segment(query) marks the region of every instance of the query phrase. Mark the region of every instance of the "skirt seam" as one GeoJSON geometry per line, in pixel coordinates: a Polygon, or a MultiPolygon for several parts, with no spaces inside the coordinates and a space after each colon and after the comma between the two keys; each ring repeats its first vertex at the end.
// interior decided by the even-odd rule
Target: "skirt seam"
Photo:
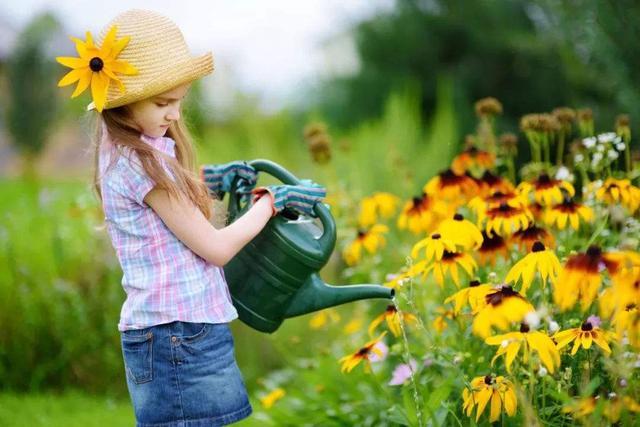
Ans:
{"type": "Polygon", "coordinates": [[[252,412],[252,408],[250,402],[246,406],[241,409],[219,416],[194,419],[185,419],[167,422],[157,423],[136,423],[136,427],[188,427],[209,426],[211,422],[215,426],[221,426],[236,422],[249,416],[252,412]]]}

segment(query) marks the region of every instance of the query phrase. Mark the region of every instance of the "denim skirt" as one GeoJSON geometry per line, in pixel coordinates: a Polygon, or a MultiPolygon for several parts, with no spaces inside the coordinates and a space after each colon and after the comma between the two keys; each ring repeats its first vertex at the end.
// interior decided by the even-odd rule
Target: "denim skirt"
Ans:
{"type": "Polygon", "coordinates": [[[198,323],[175,321],[142,329],[121,331],[121,341],[127,384],[138,426],[170,427],[221,426],[238,421],[249,416],[252,412],[243,378],[235,359],[233,337],[228,323],[198,323]]]}

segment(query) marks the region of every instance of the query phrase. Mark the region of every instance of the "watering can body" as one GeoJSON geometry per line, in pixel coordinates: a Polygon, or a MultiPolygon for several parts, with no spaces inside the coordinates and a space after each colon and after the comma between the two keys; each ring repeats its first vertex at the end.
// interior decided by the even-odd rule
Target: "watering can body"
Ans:
{"type": "MultiPolygon", "coordinates": [[[[356,300],[370,298],[393,298],[394,289],[378,285],[331,286],[322,281],[317,272],[327,263],[335,245],[336,237],[335,223],[327,207],[318,202],[313,209],[320,223],[315,220],[286,210],[269,220],[263,230],[224,266],[225,277],[240,320],[253,328],[262,332],[273,333],[285,319],[356,300]]],[[[296,177],[277,164],[267,160],[255,160],[249,163],[259,172],[269,173],[284,183],[294,185],[300,182],[296,177]]],[[[231,223],[249,209],[249,205],[241,206],[233,183],[229,196],[228,223],[231,223]]]]}

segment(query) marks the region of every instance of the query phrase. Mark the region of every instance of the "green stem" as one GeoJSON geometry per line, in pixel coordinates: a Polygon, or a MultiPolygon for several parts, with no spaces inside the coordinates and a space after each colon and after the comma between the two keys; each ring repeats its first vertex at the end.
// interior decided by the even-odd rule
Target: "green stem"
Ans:
{"type": "Polygon", "coordinates": [[[564,161],[564,154],[565,136],[564,131],[561,131],[559,135],[559,139],[557,147],[557,155],[556,162],[557,166],[559,166],[563,165],[564,161]]]}

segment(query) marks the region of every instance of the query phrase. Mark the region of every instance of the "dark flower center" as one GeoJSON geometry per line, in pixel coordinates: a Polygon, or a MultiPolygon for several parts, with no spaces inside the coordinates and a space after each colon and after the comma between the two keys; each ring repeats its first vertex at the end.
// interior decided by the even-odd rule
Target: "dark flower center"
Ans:
{"type": "Polygon", "coordinates": [[[502,202],[499,207],[499,210],[503,212],[507,212],[511,210],[511,208],[507,203],[503,202],[502,202]]]}
{"type": "Polygon", "coordinates": [[[458,213],[456,213],[453,218],[454,220],[458,221],[462,221],[464,219],[463,215],[462,215],[458,213]]]}
{"type": "Polygon", "coordinates": [[[366,232],[362,230],[358,230],[357,237],[360,238],[364,237],[366,234],[366,232]]]}
{"type": "Polygon", "coordinates": [[[530,329],[529,325],[523,322],[522,322],[520,326],[520,332],[522,333],[526,333],[530,331],[530,329]]]}
{"type": "Polygon", "coordinates": [[[586,254],[590,257],[594,258],[598,258],[601,256],[602,252],[602,251],[598,246],[594,245],[592,245],[587,249],[586,254]]]}
{"type": "Polygon", "coordinates": [[[593,330],[593,326],[589,321],[585,321],[581,326],[581,330],[585,331],[589,331],[593,330]]]}
{"type": "Polygon", "coordinates": [[[539,241],[536,241],[532,246],[532,252],[540,252],[545,250],[545,247],[543,243],[539,241]]]}
{"type": "Polygon", "coordinates": [[[493,379],[491,375],[486,375],[484,379],[485,384],[487,385],[491,385],[493,383],[493,379]]]}
{"type": "Polygon", "coordinates": [[[441,236],[439,233],[436,233],[432,234],[431,238],[434,240],[438,240],[442,237],[441,236]]]}
{"type": "Polygon", "coordinates": [[[103,69],[104,65],[104,64],[103,60],[99,57],[95,57],[90,60],[89,65],[90,69],[94,72],[98,72],[103,69]]]}
{"type": "Polygon", "coordinates": [[[543,173],[539,175],[538,179],[538,183],[543,184],[547,184],[551,182],[549,175],[545,173],[543,173]]]}
{"type": "Polygon", "coordinates": [[[397,308],[392,304],[391,304],[387,306],[386,311],[386,312],[390,313],[394,313],[397,312],[397,308]]]}
{"type": "Polygon", "coordinates": [[[480,285],[480,281],[478,280],[473,280],[469,282],[469,287],[473,287],[478,286],[480,285]]]}
{"type": "Polygon", "coordinates": [[[520,295],[510,286],[503,285],[501,289],[493,293],[486,295],[485,298],[486,302],[491,305],[496,306],[500,305],[505,298],[510,297],[519,297],[520,295]]]}

